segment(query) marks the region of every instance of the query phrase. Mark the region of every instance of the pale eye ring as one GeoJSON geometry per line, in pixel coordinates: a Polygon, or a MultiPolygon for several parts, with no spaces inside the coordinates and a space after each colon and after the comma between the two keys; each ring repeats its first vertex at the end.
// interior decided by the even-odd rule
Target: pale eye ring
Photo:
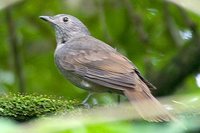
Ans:
{"type": "Polygon", "coordinates": [[[65,16],[63,19],[63,22],[67,22],[68,20],[67,16],[66,18],[65,16]]]}

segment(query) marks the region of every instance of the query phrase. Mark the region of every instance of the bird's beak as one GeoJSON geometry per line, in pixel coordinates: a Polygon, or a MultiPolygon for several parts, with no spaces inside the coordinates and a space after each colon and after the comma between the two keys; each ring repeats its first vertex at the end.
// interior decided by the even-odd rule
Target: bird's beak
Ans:
{"type": "Polygon", "coordinates": [[[54,21],[51,16],[39,16],[39,18],[50,23],[54,24],[54,21]]]}

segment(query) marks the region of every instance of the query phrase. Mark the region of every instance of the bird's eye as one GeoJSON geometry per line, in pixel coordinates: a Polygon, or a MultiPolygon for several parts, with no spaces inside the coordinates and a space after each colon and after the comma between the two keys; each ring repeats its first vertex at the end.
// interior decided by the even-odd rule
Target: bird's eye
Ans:
{"type": "Polygon", "coordinates": [[[67,22],[68,20],[67,16],[66,18],[65,16],[63,19],[63,22],[67,22]]]}

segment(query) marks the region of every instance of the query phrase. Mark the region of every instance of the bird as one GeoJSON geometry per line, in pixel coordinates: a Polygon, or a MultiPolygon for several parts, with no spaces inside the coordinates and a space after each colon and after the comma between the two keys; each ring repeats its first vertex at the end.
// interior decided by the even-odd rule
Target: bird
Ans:
{"type": "Polygon", "coordinates": [[[54,27],[56,36],[56,41],[57,45],[54,54],[55,64],[66,79],[76,86],[91,92],[86,99],[94,92],[110,92],[125,95],[141,117],[147,121],[160,122],[173,120],[173,115],[152,95],[151,90],[157,88],[148,81],[143,77],[135,65],[126,57],[120,53],[114,48],[102,41],[92,36],[87,27],[77,18],[71,15],[65,14],[59,14],[54,16],[40,16],[39,18],[50,23],[54,27]]]}

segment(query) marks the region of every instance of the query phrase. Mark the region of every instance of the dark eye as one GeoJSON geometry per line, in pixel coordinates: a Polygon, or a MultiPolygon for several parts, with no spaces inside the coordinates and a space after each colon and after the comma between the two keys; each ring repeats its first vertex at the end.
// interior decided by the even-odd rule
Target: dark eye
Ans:
{"type": "Polygon", "coordinates": [[[65,16],[63,19],[63,22],[67,22],[68,20],[67,16],[66,18],[65,16]]]}

